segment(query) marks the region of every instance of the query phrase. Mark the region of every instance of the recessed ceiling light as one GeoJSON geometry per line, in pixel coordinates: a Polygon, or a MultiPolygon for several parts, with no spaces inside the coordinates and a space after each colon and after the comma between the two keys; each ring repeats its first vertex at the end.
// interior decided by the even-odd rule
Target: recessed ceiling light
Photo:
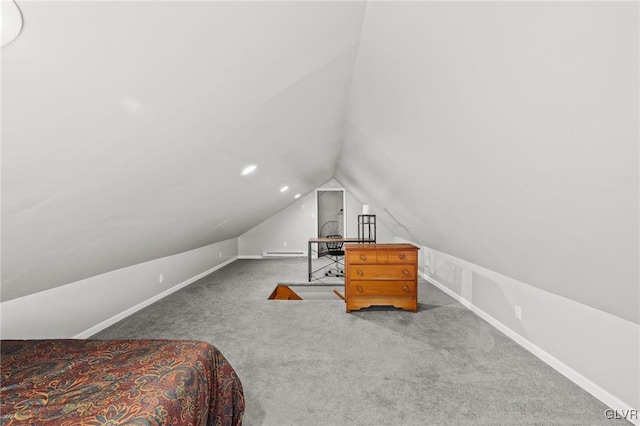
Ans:
{"type": "Polygon", "coordinates": [[[244,176],[249,174],[256,170],[257,166],[255,165],[249,165],[242,170],[241,175],[243,175],[244,176]]]}
{"type": "Polygon", "coordinates": [[[301,194],[297,194],[293,197],[296,199],[300,198],[301,196],[301,194]]]}
{"type": "Polygon", "coordinates": [[[284,192],[288,190],[290,188],[287,186],[285,186],[281,188],[280,191],[280,192],[284,192]]]}

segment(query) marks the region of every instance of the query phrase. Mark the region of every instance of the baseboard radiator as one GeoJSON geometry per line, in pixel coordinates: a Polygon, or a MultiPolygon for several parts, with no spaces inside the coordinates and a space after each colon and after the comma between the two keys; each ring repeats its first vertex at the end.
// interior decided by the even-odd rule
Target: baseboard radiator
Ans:
{"type": "Polygon", "coordinates": [[[306,256],[305,252],[301,251],[263,251],[262,254],[263,257],[302,257],[306,256]]]}

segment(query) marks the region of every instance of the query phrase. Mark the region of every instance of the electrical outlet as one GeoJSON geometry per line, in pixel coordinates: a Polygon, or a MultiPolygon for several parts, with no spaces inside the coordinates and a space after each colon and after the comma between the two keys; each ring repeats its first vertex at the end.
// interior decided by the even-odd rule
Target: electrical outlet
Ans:
{"type": "Polygon", "coordinates": [[[519,320],[521,320],[522,315],[522,311],[521,306],[517,305],[515,305],[515,317],[519,320]]]}
{"type": "Polygon", "coordinates": [[[283,247],[287,247],[287,243],[285,240],[283,243],[283,247]]]}
{"type": "Polygon", "coordinates": [[[162,274],[159,274],[158,281],[159,283],[163,283],[164,279],[164,274],[160,273],[162,274]]]}
{"type": "Polygon", "coordinates": [[[223,254],[221,250],[219,253],[219,258],[222,258],[222,254],[223,254]]]}

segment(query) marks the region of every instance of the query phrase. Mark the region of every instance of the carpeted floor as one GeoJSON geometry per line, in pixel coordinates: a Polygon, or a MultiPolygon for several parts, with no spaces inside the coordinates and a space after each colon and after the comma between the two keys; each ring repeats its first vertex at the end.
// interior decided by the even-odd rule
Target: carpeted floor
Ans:
{"type": "Polygon", "coordinates": [[[307,259],[272,259],[267,260],[239,260],[142,310],[94,336],[101,339],[145,338],[196,339],[210,342],[220,349],[237,371],[244,386],[246,401],[245,425],[564,425],[629,424],[624,421],[606,420],[606,406],[535,357],[445,294],[422,280],[419,285],[419,313],[413,313],[387,308],[376,308],[347,314],[342,300],[267,301],[277,283],[305,283],[307,259]]]}

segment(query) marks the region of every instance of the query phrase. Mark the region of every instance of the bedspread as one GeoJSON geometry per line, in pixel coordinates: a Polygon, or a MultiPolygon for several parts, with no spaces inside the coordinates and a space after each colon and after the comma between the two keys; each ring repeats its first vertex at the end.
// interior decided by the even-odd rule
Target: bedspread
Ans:
{"type": "Polygon", "coordinates": [[[1,341],[0,394],[0,424],[5,425],[22,424],[85,425],[241,425],[244,411],[244,397],[241,383],[234,370],[221,353],[213,345],[198,341],[152,340],[120,340],[114,341],[61,339],[57,340],[5,340],[1,341]]]}

